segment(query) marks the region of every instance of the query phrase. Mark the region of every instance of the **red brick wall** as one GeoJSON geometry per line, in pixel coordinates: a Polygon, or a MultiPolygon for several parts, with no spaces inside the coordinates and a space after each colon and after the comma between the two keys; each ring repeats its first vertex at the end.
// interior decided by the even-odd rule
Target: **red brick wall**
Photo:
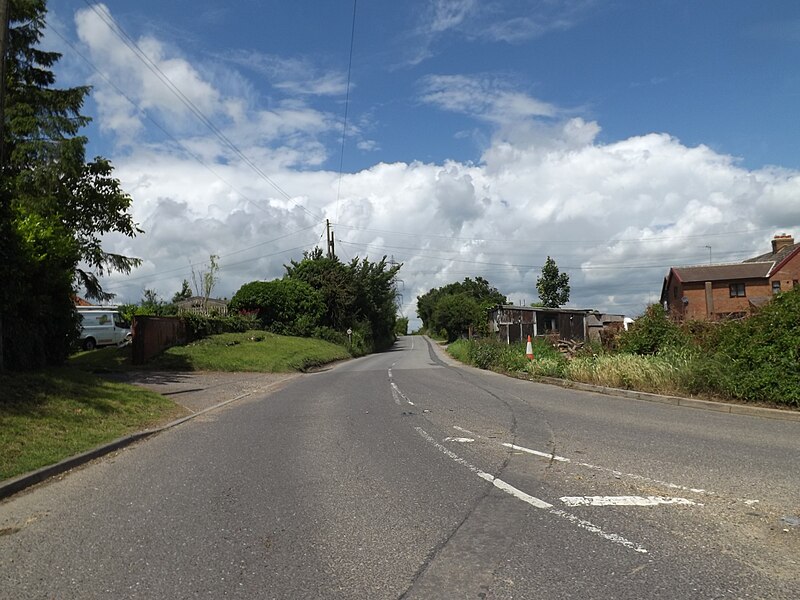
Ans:
{"type": "Polygon", "coordinates": [[[800,253],[798,253],[777,272],[773,274],[770,281],[780,281],[781,285],[781,291],[786,291],[792,289],[795,281],[800,281],[800,253]]]}

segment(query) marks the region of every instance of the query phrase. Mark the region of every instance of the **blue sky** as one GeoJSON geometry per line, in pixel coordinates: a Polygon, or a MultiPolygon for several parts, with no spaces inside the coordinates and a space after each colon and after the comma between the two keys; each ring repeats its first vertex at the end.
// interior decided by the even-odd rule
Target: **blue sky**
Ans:
{"type": "Polygon", "coordinates": [[[347,1],[309,2],[109,1],[102,5],[67,0],[52,4],[47,45],[65,53],[57,71],[59,85],[93,84],[95,91],[85,111],[96,119],[89,129],[90,151],[110,157],[134,202],[134,214],[147,232],[134,241],[109,239],[116,249],[145,257],[145,266],[130,277],[113,276],[108,284],[126,300],[136,300],[145,286],[169,297],[207,254],[222,254],[220,295],[230,295],[248,280],[281,276],[283,263],[319,238],[323,218],[334,220],[344,257],[391,254],[404,263],[404,312],[413,316],[413,298],[428,289],[470,275],[483,275],[514,300],[535,301],[535,276],[549,254],[572,276],[572,305],[636,314],[655,298],[668,266],[708,261],[708,245],[717,261],[734,261],[765,252],[774,233],[800,234],[798,160],[800,75],[800,2],[778,1],[428,0],[358,2],[356,11],[347,135],[342,158],[341,143],[354,3],[347,1]],[[171,82],[249,161],[233,150],[168,89],[119,36],[127,34],[171,82]],[[296,239],[270,240],[303,229],[296,239]]]}

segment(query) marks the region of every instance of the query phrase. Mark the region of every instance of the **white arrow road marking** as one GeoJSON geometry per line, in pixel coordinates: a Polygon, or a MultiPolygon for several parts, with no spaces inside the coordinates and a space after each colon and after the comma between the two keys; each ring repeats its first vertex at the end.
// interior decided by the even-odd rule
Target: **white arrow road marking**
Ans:
{"type": "Polygon", "coordinates": [[[704,506],[689,499],[670,497],[649,496],[645,497],[639,496],[567,496],[559,498],[562,502],[571,507],[578,506],[652,506],[668,504],[687,505],[693,505],[704,506]]]}
{"type": "Polygon", "coordinates": [[[611,542],[616,543],[640,553],[648,553],[648,551],[640,545],[630,541],[618,534],[606,532],[597,526],[576,516],[554,507],[545,501],[530,495],[500,479],[481,470],[439,443],[424,430],[420,427],[414,427],[421,437],[455,462],[464,466],[481,478],[492,483],[495,487],[536,508],[547,510],[550,514],[566,520],[583,529],[591,532],[611,542]]]}

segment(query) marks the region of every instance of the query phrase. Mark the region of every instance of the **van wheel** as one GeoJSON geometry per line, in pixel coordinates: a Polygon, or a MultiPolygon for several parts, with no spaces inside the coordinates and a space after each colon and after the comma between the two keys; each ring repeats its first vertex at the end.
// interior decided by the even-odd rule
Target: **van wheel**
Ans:
{"type": "Polygon", "coordinates": [[[96,342],[94,338],[90,337],[84,340],[83,345],[82,345],[84,350],[92,350],[96,348],[96,342]]]}

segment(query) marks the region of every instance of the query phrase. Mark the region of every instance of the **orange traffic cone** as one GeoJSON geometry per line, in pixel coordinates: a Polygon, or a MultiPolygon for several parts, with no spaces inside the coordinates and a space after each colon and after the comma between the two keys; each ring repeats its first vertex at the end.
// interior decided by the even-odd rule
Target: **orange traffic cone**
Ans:
{"type": "Polygon", "coordinates": [[[526,351],[526,355],[529,360],[533,360],[534,358],[533,352],[532,348],[531,337],[532,336],[528,335],[527,340],[526,351]]]}

